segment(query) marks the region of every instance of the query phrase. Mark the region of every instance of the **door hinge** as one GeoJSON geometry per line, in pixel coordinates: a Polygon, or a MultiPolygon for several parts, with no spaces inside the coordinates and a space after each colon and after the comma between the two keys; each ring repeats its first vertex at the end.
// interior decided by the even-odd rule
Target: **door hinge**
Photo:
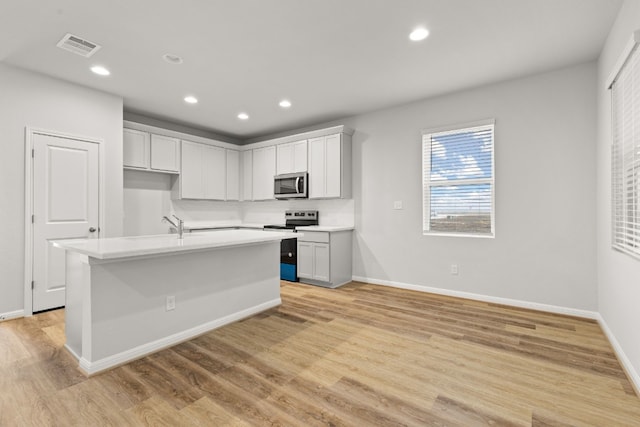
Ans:
{"type": "Polygon", "coordinates": [[[32,149],[31,152],[32,159],[33,158],[35,157],[35,149],[32,149]]]}
{"type": "Polygon", "coordinates": [[[31,289],[34,290],[35,285],[35,281],[32,281],[31,284],[31,289]]]}
{"type": "Polygon", "coordinates": [[[31,218],[32,224],[35,222],[35,215],[32,214],[31,218]]]}

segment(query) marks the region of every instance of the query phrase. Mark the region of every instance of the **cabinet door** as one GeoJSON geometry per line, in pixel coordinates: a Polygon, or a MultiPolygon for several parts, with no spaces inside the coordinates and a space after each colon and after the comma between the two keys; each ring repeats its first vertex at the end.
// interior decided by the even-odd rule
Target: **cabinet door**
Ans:
{"type": "Polygon", "coordinates": [[[127,167],[145,169],[149,168],[150,143],[149,134],[145,132],[129,129],[123,129],[123,166],[127,167]]]}
{"type": "Polygon", "coordinates": [[[293,168],[292,172],[307,172],[308,169],[307,164],[307,139],[302,141],[294,142],[293,145],[293,168]]]}
{"type": "Polygon", "coordinates": [[[313,277],[313,243],[307,242],[302,242],[298,239],[297,246],[297,271],[298,277],[312,279],[313,277]]]}
{"type": "Polygon", "coordinates": [[[274,177],[276,173],[276,146],[270,146],[253,150],[253,174],[252,178],[253,188],[253,200],[265,200],[274,199],[274,177]]]}
{"type": "Polygon", "coordinates": [[[277,156],[277,174],[285,174],[294,172],[294,147],[293,143],[287,143],[285,144],[280,144],[276,146],[277,156]]]}
{"type": "Polygon", "coordinates": [[[313,264],[314,266],[313,279],[321,281],[330,282],[330,267],[329,244],[325,243],[313,243],[313,264]]]}
{"type": "Polygon", "coordinates": [[[240,196],[239,191],[240,193],[240,153],[235,150],[226,149],[226,200],[239,200],[240,196]]]}
{"type": "Polygon", "coordinates": [[[175,138],[159,135],[151,134],[151,144],[150,169],[174,172],[179,172],[179,140],[175,138]]]}
{"type": "Polygon", "coordinates": [[[323,136],[318,138],[309,139],[309,198],[321,198],[325,197],[325,183],[326,179],[325,172],[325,141],[323,136]]]}
{"type": "Polygon", "coordinates": [[[220,200],[224,200],[226,195],[226,156],[225,149],[207,145],[202,145],[202,168],[204,199],[220,200]]]}
{"type": "Polygon", "coordinates": [[[342,170],[341,159],[341,149],[340,134],[325,137],[325,175],[326,179],[325,188],[325,193],[324,197],[331,198],[337,198],[341,197],[341,174],[342,170]]]}
{"type": "Polygon", "coordinates": [[[181,192],[181,197],[191,199],[199,199],[203,197],[202,160],[202,145],[200,144],[187,141],[182,141],[181,170],[180,180],[181,192]]]}
{"type": "Polygon", "coordinates": [[[253,170],[253,150],[248,150],[241,153],[242,161],[242,200],[247,200],[245,201],[253,200],[252,182],[253,170]]]}

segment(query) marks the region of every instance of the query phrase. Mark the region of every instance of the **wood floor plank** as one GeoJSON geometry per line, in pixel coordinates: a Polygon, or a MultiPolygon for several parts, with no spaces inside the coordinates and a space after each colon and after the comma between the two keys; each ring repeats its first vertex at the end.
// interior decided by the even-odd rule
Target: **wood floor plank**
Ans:
{"type": "Polygon", "coordinates": [[[181,410],[181,414],[188,420],[190,426],[200,426],[205,427],[216,426],[239,427],[248,427],[252,426],[248,422],[244,421],[233,415],[207,397],[204,397],[181,410]]]}
{"type": "Polygon", "coordinates": [[[282,281],[282,305],[107,372],[87,378],[78,371],[76,362],[64,349],[64,309],[0,323],[0,426],[27,426],[110,425],[117,426],[163,425],[174,426],[430,426],[640,426],[640,400],[596,321],[476,301],[354,282],[334,290],[282,281]]]}

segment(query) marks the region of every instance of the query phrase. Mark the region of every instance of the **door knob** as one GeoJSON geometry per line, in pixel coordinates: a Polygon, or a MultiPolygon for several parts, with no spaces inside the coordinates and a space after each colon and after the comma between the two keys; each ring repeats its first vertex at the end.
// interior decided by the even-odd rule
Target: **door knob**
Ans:
{"type": "Polygon", "coordinates": [[[90,232],[92,233],[96,231],[96,228],[94,227],[90,227],[89,229],[89,233],[90,232]]]}

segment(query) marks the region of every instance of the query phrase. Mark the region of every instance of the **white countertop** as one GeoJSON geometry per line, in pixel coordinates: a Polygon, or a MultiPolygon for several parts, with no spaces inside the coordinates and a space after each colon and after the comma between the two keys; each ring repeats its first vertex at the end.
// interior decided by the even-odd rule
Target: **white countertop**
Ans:
{"type": "MultiPolygon", "coordinates": [[[[184,224],[184,230],[211,230],[229,228],[235,227],[257,229],[262,229],[265,224],[251,223],[243,223],[236,221],[221,222],[203,221],[186,221],[184,224]]],[[[333,232],[354,230],[354,226],[346,226],[340,225],[336,226],[322,225],[317,226],[300,226],[296,227],[296,230],[303,231],[333,232]]]]}
{"type": "Polygon", "coordinates": [[[354,230],[355,226],[324,226],[320,225],[318,226],[300,226],[296,227],[296,231],[309,231],[326,232],[330,232],[347,231],[354,230]]]}
{"type": "Polygon", "coordinates": [[[263,228],[264,224],[244,223],[239,222],[241,221],[184,221],[184,230],[203,230],[231,228],[238,227],[242,228],[261,229],[263,228]]]}
{"type": "Polygon", "coordinates": [[[215,248],[227,247],[276,241],[291,237],[290,233],[273,231],[251,230],[241,230],[220,230],[214,233],[185,233],[182,239],[178,239],[177,234],[172,234],[95,239],[69,240],[59,240],[53,242],[55,246],[102,260],[115,259],[149,255],[176,253],[215,248]]]}

